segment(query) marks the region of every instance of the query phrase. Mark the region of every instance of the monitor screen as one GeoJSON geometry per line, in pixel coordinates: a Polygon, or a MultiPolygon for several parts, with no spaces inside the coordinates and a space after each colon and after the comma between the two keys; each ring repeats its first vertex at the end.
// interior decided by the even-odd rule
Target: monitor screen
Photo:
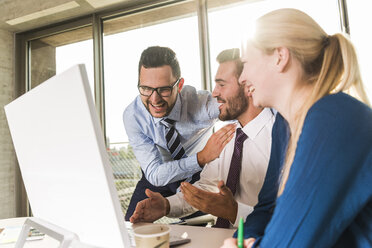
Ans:
{"type": "Polygon", "coordinates": [[[104,247],[131,247],[118,198],[111,167],[105,147],[103,136],[91,93],[84,65],[76,65],[68,70],[51,78],[18,98],[5,107],[6,114],[18,161],[33,215],[73,232],[77,234],[82,242],[104,247]]]}

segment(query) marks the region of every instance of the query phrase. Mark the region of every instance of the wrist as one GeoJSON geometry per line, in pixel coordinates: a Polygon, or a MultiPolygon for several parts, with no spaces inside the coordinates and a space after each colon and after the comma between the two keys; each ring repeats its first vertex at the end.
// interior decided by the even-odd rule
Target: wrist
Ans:
{"type": "Polygon", "coordinates": [[[169,202],[167,198],[165,198],[165,207],[166,205],[165,212],[166,210],[165,215],[166,216],[169,214],[170,210],[170,206],[169,202]]]}
{"type": "Polygon", "coordinates": [[[200,167],[203,168],[205,166],[206,162],[205,155],[204,157],[203,151],[203,150],[197,153],[197,161],[200,167]]]}
{"type": "Polygon", "coordinates": [[[232,203],[232,207],[230,209],[229,218],[228,218],[230,222],[234,224],[236,221],[238,209],[238,203],[234,200],[232,203]]]}

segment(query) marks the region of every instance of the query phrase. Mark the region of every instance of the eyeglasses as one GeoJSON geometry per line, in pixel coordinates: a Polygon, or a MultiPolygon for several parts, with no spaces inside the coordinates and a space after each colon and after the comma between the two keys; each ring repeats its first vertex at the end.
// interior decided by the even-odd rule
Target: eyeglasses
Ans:
{"type": "Polygon", "coordinates": [[[151,87],[138,85],[138,88],[141,95],[148,97],[150,97],[153,93],[155,91],[162,97],[167,97],[171,96],[174,86],[175,86],[179,83],[180,79],[178,79],[178,80],[171,85],[172,86],[168,86],[153,88],[151,87]]]}

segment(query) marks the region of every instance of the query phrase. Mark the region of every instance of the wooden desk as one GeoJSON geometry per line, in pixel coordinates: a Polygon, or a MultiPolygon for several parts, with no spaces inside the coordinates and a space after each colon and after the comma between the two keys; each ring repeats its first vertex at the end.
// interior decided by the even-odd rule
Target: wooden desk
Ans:
{"type": "MultiPolygon", "coordinates": [[[[199,248],[203,247],[210,248],[216,248],[220,247],[223,243],[224,239],[232,236],[235,230],[233,229],[210,228],[202,227],[191,226],[177,225],[170,225],[171,231],[171,235],[176,235],[180,236],[186,232],[191,240],[191,242],[183,245],[176,246],[182,248],[199,248]]],[[[26,242],[25,248],[56,248],[59,246],[59,242],[55,240],[50,237],[46,236],[43,240],[31,241],[26,242]]],[[[15,218],[11,219],[6,219],[0,220],[0,228],[8,227],[13,226],[22,226],[26,218],[15,218]]],[[[0,245],[0,248],[12,248],[16,245],[14,244],[0,245]]]]}

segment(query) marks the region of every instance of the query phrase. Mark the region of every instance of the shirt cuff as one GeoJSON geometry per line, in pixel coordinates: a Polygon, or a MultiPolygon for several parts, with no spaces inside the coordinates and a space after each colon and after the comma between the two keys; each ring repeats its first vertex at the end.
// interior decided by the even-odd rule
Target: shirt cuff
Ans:
{"type": "Polygon", "coordinates": [[[253,212],[253,207],[242,203],[240,202],[236,202],[238,203],[238,207],[237,216],[235,222],[234,224],[233,222],[234,227],[238,227],[239,225],[240,216],[241,218],[242,216],[244,221],[245,221],[248,215],[253,212]]]}
{"type": "Polygon", "coordinates": [[[188,157],[187,160],[187,165],[188,169],[192,170],[193,172],[193,174],[202,170],[202,168],[199,164],[197,160],[197,154],[193,154],[193,155],[188,157]]]}
{"type": "Polygon", "coordinates": [[[182,205],[183,195],[182,193],[177,193],[177,194],[170,196],[166,198],[169,202],[170,207],[170,211],[168,215],[166,216],[169,217],[176,218],[182,215],[183,215],[183,209],[182,205]]]}

